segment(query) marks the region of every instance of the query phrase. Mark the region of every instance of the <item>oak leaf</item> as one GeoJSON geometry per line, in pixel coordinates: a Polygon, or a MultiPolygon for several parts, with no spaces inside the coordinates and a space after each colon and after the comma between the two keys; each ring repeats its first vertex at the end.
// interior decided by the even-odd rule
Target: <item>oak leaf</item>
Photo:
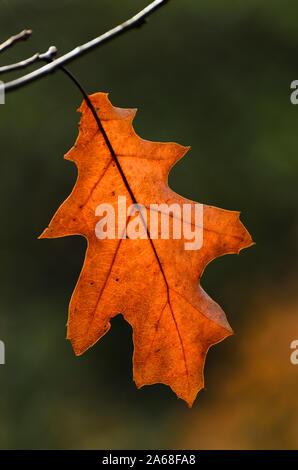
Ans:
{"type": "MultiPolygon", "coordinates": [[[[51,238],[72,235],[83,235],[88,241],[84,264],[70,303],[67,327],[67,337],[71,342],[76,355],[80,355],[106,334],[110,327],[110,319],[121,313],[132,327],[134,347],[133,362],[133,376],[137,387],[157,383],[168,384],[176,394],[191,406],[198,392],[204,385],[203,371],[205,358],[209,347],[233,333],[223,311],[206,293],[199,284],[204,269],[211,260],[227,253],[236,253],[252,244],[250,235],[239,220],[239,213],[203,205],[203,246],[196,250],[185,250],[186,238],[176,239],[171,235],[170,239],[126,238],[101,240],[96,236],[95,227],[99,220],[95,210],[99,204],[111,204],[118,216],[118,196],[126,196],[130,204],[136,202],[148,209],[151,204],[191,204],[192,209],[197,204],[178,195],[169,188],[167,182],[168,173],[173,166],[189,149],[175,143],[155,143],[144,140],[135,133],[132,124],[136,110],[113,107],[106,94],[97,93],[89,97],[116,155],[116,162],[93,115],[84,100],[79,110],[82,114],[75,146],[64,157],[76,163],[78,170],[78,177],[72,193],[60,207],[40,238],[51,238]]],[[[132,221],[133,217],[129,215],[126,222],[132,221]]]]}

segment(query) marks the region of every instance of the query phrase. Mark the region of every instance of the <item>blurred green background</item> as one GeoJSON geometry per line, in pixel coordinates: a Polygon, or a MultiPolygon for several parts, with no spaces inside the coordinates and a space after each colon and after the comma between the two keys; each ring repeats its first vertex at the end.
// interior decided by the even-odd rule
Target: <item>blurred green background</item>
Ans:
{"type": "MultiPolygon", "coordinates": [[[[76,358],[69,343],[65,340],[68,303],[82,265],[86,243],[82,237],[70,237],[53,240],[36,240],[57,208],[72,189],[76,176],[75,166],[62,158],[77,137],[79,116],[75,111],[82,99],[74,85],[60,72],[8,95],[0,110],[1,193],[0,338],[6,344],[6,365],[0,367],[0,447],[12,449],[116,449],[169,449],[298,448],[298,367],[290,363],[290,344],[298,335],[297,253],[298,108],[290,103],[290,83],[298,77],[298,3],[288,0],[226,0],[174,0],[151,17],[146,26],[132,32],[72,63],[70,67],[89,92],[108,91],[113,105],[121,107],[139,107],[134,129],[145,139],[157,141],[175,141],[193,148],[171,173],[169,183],[175,191],[191,199],[227,209],[241,210],[243,221],[256,242],[255,246],[241,252],[241,256],[226,256],[212,262],[205,271],[201,285],[222,306],[236,334],[210,350],[205,367],[206,389],[200,392],[191,410],[164,385],[154,385],[137,391],[132,379],[132,349],[131,328],[120,316],[113,319],[111,331],[82,357],[76,358]]],[[[52,0],[48,2],[33,0],[0,0],[1,41],[25,28],[31,28],[35,31],[30,41],[23,42],[1,55],[1,65],[14,62],[56,44],[60,55],[125,20],[148,3],[144,0],[52,0]]]]}

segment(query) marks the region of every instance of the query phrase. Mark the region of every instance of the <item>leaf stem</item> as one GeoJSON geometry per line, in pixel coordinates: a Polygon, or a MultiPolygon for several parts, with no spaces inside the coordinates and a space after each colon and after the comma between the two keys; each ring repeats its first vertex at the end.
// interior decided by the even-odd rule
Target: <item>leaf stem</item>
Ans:
{"type": "Polygon", "coordinates": [[[97,114],[95,109],[88,95],[80,83],[74,75],[66,68],[62,66],[60,68],[75,84],[78,88],[82,94],[89,108],[92,113],[97,124],[103,136],[107,146],[119,171],[125,185],[134,204],[138,204],[124,173],[116,154],[110,141],[100,119],[97,114]]]}

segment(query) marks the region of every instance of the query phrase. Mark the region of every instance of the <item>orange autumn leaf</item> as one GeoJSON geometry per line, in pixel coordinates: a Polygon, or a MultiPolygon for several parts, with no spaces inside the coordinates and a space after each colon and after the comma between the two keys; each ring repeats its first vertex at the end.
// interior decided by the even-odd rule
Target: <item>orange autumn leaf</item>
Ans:
{"type": "MultiPolygon", "coordinates": [[[[250,235],[239,220],[239,213],[203,205],[202,222],[203,245],[198,249],[185,250],[186,237],[175,238],[171,228],[168,239],[160,239],[161,228],[159,224],[157,236],[153,237],[149,225],[146,233],[144,219],[147,215],[150,220],[149,208],[151,204],[176,204],[179,208],[189,204],[193,211],[189,225],[197,227],[194,217],[196,203],[179,196],[169,188],[167,182],[168,173],[175,163],[187,152],[188,148],[174,143],[153,143],[137,136],[132,125],[136,110],[115,108],[110,102],[107,94],[99,93],[89,96],[117,158],[114,158],[85,100],[79,110],[82,114],[78,137],[74,147],[64,157],[76,163],[78,170],[78,178],[72,193],[60,207],[40,238],[51,238],[82,234],[88,242],[84,265],[70,303],[67,327],[67,337],[71,342],[76,355],[82,354],[108,332],[111,318],[121,313],[132,327],[134,344],[133,367],[134,380],[138,388],[148,384],[161,383],[169,385],[176,394],[191,406],[204,383],[203,372],[205,358],[209,347],[233,333],[222,310],[205,292],[199,282],[205,267],[213,259],[227,253],[236,253],[252,244],[250,235]],[[127,197],[128,205],[136,202],[144,206],[145,214],[140,209],[138,230],[144,234],[142,238],[123,237],[124,232],[111,239],[99,239],[95,230],[100,219],[97,209],[100,204],[110,205],[115,211],[116,218],[121,217],[118,196],[127,197]]],[[[137,220],[129,213],[125,217],[127,226],[137,220]]],[[[171,213],[169,218],[174,224],[175,214],[171,213]]],[[[163,217],[162,210],[157,209],[158,217],[163,217]]]]}

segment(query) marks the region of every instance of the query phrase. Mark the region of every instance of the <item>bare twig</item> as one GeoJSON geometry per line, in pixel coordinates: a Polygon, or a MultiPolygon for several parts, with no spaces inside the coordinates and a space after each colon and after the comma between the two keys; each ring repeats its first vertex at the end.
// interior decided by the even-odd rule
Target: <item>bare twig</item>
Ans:
{"type": "Polygon", "coordinates": [[[25,40],[29,38],[31,36],[32,32],[32,30],[24,30],[18,34],[11,37],[6,41],[0,45],[0,53],[17,42],[21,40],[25,40]]]}
{"type": "Polygon", "coordinates": [[[15,80],[9,82],[4,85],[6,93],[21,87],[46,75],[53,72],[63,65],[72,61],[79,56],[84,54],[96,47],[111,40],[129,30],[140,26],[145,22],[146,18],[159,8],[166,4],[169,0],[154,0],[152,3],[133,17],[125,22],[100,36],[82,45],[77,47],[71,51],[37,70],[15,80]]]}
{"type": "Polygon", "coordinates": [[[49,62],[56,56],[57,52],[57,50],[55,46],[51,46],[46,53],[41,54],[39,53],[34,54],[33,56],[17,63],[6,66],[0,67],[0,74],[20,69],[25,68],[30,65],[31,65],[36,62],[40,61],[44,61],[49,62]]]}

